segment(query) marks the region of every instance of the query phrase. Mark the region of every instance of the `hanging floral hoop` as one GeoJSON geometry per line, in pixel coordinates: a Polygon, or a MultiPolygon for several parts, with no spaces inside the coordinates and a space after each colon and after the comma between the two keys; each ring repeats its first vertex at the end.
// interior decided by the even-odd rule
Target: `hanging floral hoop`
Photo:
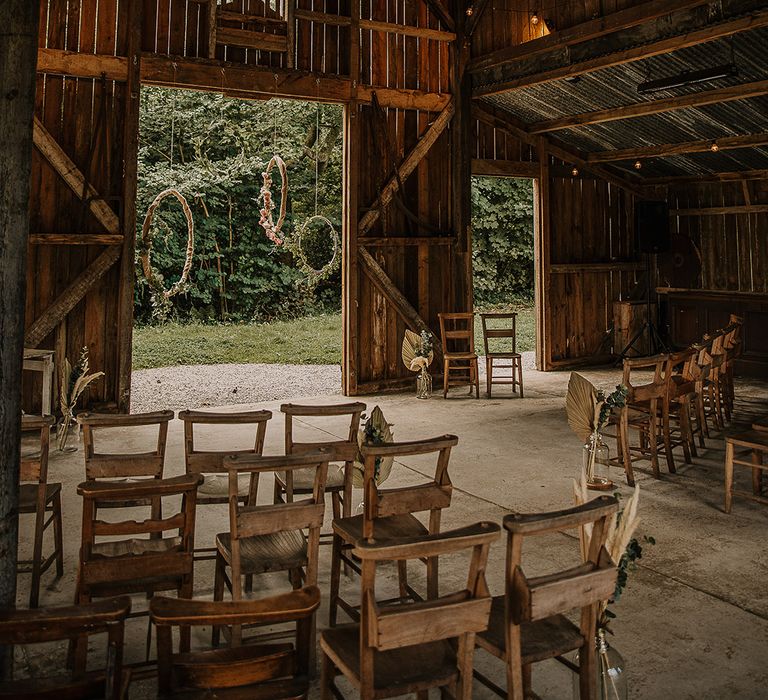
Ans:
{"type": "Polygon", "coordinates": [[[184,288],[187,283],[192,266],[194,251],[194,224],[191,210],[186,199],[178,190],[171,188],[162,192],[156,197],[147,210],[142,229],[142,248],[140,255],[144,275],[151,288],[167,300],[175,295],[184,288]],[[181,204],[187,223],[187,243],[185,263],[179,280],[168,289],[164,289],[163,279],[151,265],[151,255],[153,239],[151,232],[151,226],[155,211],[162,201],[169,196],[174,196],[181,204]]]}
{"type": "Polygon", "coordinates": [[[267,237],[277,245],[281,245],[284,241],[280,234],[286,216],[288,187],[287,166],[280,156],[274,155],[270,161],[266,170],[262,173],[263,181],[259,199],[263,200],[263,205],[260,211],[259,225],[264,229],[267,237]],[[281,196],[280,209],[277,223],[274,222],[273,213],[275,206],[272,196],[271,189],[273,181],[271,174],[274,167],[277,167],[281,177],[281,196]]]}
{"type": "Polygon", "coordinates": [[[296,229],[294,242],[290,249],[298,258],[303,271],[314,278],[321,279],[330,275],[337,267],[339,259],[340,238],[332,223],[327,217],[316,214],[307,219],[296,229]],[[330,237],[333,245],[333,253],[329,262],[320,269],[314,268],[309,262],[304,252],[302,245],[302,241],[303,237],[307,232],[311,223],[315,220],[323,222],[328,228],[330,237]]]}

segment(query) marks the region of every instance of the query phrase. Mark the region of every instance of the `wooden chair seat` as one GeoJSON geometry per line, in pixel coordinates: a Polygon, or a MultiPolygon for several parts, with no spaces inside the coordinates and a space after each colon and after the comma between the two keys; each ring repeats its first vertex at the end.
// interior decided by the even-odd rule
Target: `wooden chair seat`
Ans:
{"type": "Polygon", "coordinates": [[[134,538],[123,540],[94,543],[91,549],[92,556],[109,558],[125,556],[139,556],[145,554],[178,551],[182,544],[182,537],[177,536],[160,539],[144,539],[134,538]]]}
{"type": "MultiPolygon", "coordinates": [[[[412,514],[404,514],[377,518],[375,525],[376,540],[385,540],[409,537],[420,537],[428,533],[428,529],[412,514]]],[[[360,515],[334,520],[333,525],[334,532],[348,542],[356,542],[363,538],[364,515],[360,515]]]]}
{"type": "MultiPolygon", "coordinates": [[[[229,487],[227,474],[205,473],[203,476],[203,482],[198,490],[198,503],[205,503],[210,502],[209,499],[213,499],[225,503],[228,501],[228,491],[229,487]]],[[[250,486],[250,478],[248,474],[239,475],[238,482],[238,495],[242,497],[248,497],[250,486]]]]}
{"type": "MultiPolygon", "coordinates": [[[[299,470],[295,470],[293,476],[293,487],[294,493],[301,494],[311,493],[314,487],[315,473],[314,469],[303,469],[299,470]]],[[[329,464],[328,469],[325,491],[343,491],[345,483],[345,477],[343,469],[334,464],[329,464]]],[[[287,478],[282,473],[282,479],[287,478]]]]}
{"type": "MultiPolygon", "coordinates": [[[[286,531],[272,533],[239,539],[240,547],[240,573],[246,575],[295,569],[306,566],[308,561],[308,551],[306,538],[300,530],[286,531]]],[[[222,533],[217,535],[216,540],[218,550],[224,558],[227,564],[231,564],[231,533],[222,533]]]]}
{"type": "Polygon", "coordinates": [[[476,360],[478,356],[473,352],[450,352],[445,354],[444,353],[444,358],[452,360],[476,360]]]}
{"type": "Polygon", "coordinates": [[[208,689],[180,691],[173,694],[173,697],[182,700],[306,700],[310,683],[306,680],[288,679],[273,681],[269,681],[258,684],[241,687],[221,688],[214,691],[208,689]]]}
{"type": "MultiPolygon", "coordinates": [[[[436,682],[442,685],[448,685],[458,680],[457,658],[454,649],[448,639],[423,644],[377,652],[373,678],[374,697],[379,697],[378,690],[382,691],[381,698],[410,694],[435,686],[436,682]]],[[[321,647],[325,655],[329,657],[337,668],[342,669],[355,686],[360,687],[360,624],[346,624],[324,630],[321,637],[321,647]]]]}
{"type": "Polygon", "coordinates": [[[521,354],[517,352],[494,352],[489,354],[489,356],[495,359],[516,359],[521,358],[521,354]]]}
{"type": "MultiPolygon", "coordinates": [[[[36,504],[38,492],[38,484],[21,484],[19,488],[19,513],[34,513],[36,510],[36,504]]],[[[46,490],[45,501],[46,505],[53,501],[56,496],[61,492],[62,487],[62,483],[47,483],[46,490]]]]}
{"type": "MultiPolygon", "coordinates": [[[[578,627],[561,613],[541,620],[524,622],[521,626],[521,634],[522,664],[538,662],[583,647],[584,639],[578,627]]],[[[493,597],[488,630],[479,634],[478,644],[492,652],[496,649],[506,653],[504,595],[493,597]],[[483,641],[489,642],[490,647],[484,645],[483,641]]]]}

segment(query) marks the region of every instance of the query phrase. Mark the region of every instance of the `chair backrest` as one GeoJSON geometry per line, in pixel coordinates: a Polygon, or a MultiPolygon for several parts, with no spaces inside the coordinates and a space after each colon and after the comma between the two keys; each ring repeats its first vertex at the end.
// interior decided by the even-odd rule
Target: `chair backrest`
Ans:
{"type": "Polygon", "coordinates": [[[308,405],[287,403],[281,405],[280,409],[285,417],[285,454],[297,454],[314,451],[320,448],[327,448],[336,450],[335,461],[350,461],[355,459],[357,448],[357,437],[362,413],[366,410],[366,404],[361,402],[348,402],[348,403],[317,405],[308,405]],[[347,417],[349,422],[345,439],[340,439],[332,436],[327,440],[297,440],[295,434],[294,417],[335,418],[342,418],[347,417]]]}
{"type": "Polygon", "coordinates": [[[481,318],[484,344],[484,348],[486,356],[493,353],[489,346],[489,340],[496,339],[511,339],[511,349],[503,351],[516,353],[516,312],[508,313],[480,313],[481,318]],[[507,321],[506,325],[499,327],[494,324],[493,327],[489,327],[488,321],[492,322],[497,321],[507,321]]]}
{"type": "Polygon", "coordinates": [[[187,473],[226,473],[224,462],[225,457],[232,454],[261,455],[264,443],[267,423],[272,418],[272,412],[267,410],[236,412],[210,412],[185,410],[178,414],[178,418],[184,422],[185,448],[185,464],[187,473]],[[249,449],[224,449],[216,450],[195,448],[194,425],[235,426],[240,425],[253,427],[254,433],[253,447],[249,449]]]}
{"type": "Polygon", "coordinates": [[[492,599],[488,588],[485,573],[490,545],[499,538],[500,526],[492,522],[480,522],[469,526],[435,535],[386,541],[382,544],[359,541],[352,552],[362,560],[361,597],[361,663],[364,669],[367,663],[375,663],[374,650],[383,651],[457,638],[487,629],[492,599]],[[466,583],[464,587],[433,600],[405,603],[389,606],[379,606],[376,599],[376,568],[379,563],[417,559],[428,559],[461,552],[471,552],[466,583]]]}
{"type": "Polygon", "coordinates": [[[319,538],[325,509],[324,496],[329,461],[333,459],[334,453],[333,449],[319,450],[297,455],[260,457],[245,455],[232,455],[224,460],[229,474],[229,500],[231,548],[233,569],[239,568],[240,539],[288,531],[308,530],[308,560],[306,584],[311,585],[316,584],[319,549],[319,538]],[[290,473],[298,469],[314,469],[313,491],[306,499],[262,505],[248,501],[244,506],[238,496],[238,476],[244,473],[259,474],[269,472],[290,473]]]}
{"type": "Polygon", "coordinates": [[[20,482],[38,482],[42,487],[47,483],[47,479],[50,437],[50,431],[55,421],[54,416],[36,416],[24,414],[22,418],[22,433],[35,432],[39,433],[39,443],[35,442],[35,450],[28,454],[22,445],[20,468],[20,482]]]}
{"type": "Polygon", "coordinates": [[[663,373],[664,377],[670,379],[667,383],[670,399],[695,392],[696,388],[695,384],[698,371],[696,362],[698,354],[696,348],[688,348],[668,355],[666,364],[663,373]]]}
{"type": "Polygon", "coordinates": [[[470,312],[456,312],[452,313],[438,313],[441,337],[441,343],[443,354],[454,352],[474,352],[475,348],[474,335],[474,314],[470,312]]]}
{"type": "MultiPolygon", "coordinates": [[[[320,603],[320,592],[316,586],[308,586],[288,593],[258,600],[236,601],[220,601],[186,600],[159,596],[155,596],[150,603],[150,615],[157,629],[158,663],[158,686],[162,695],[187,689],[203,689],[209,691],[283,679],[290,683],[281,697],[303,697],[308,688],[310,647],[314,642],[312,631],[312,618],[320,603]],[[251,644],[230,649],[213,649],[181,654],[173,654],[172,627],[265,624],[276,624],[296,621],[295,644],[251,644]]],[[[254,690],[254,696],[263,697],[254,690]]]]}
{"type": "MultiPolygon", "coordinates": [[[[503,525],[508,534],[507,551],[506,608],[509,619],[516,625],[591,606],[610,598],[615,589],[617,570],[604,547],[610,522],[618,510],[617,498],[603,495],[580,506],[560,511],[532,514],[510,514],[504,517],[503,525]],[[552,574],[527,578],[522,567],[522,550],[524,538],[571,529],[592,527],[584,563],[552,574]]],[[[581,630],[586,634],[590,630],[581,630]]]]}
{"type": "Polygon", "coordinates": [[[383,445],[363,445],[360,450],[364,460],[363,491],[364,496],[363,523],[363,536],[368,539],[374,537],[376,518],[429,511],[429,532],[434,534],[439,531],[441,510],[450,505],[452,496],[452,486],[448,472],[448,466],[451,450],[458,442],[458,437],[450,434],[439,437],[417,441],[388,443],[383,445]],[[377,460],[389,457],[396,459],[400,457],[430,454],[436,455],[435,476],[431,481],[417,485],[399,488],[381,489],[377,486],[376,477],[377,460]]]}
{"type": "Polygon", "coordinates": [[[123,697],[123,682],[122,665],[125,620],[130,612],[131,602],[129,598],[120,597],[89,604],[55,608],[46,608],[27,610],[0,610],[0,646],[39,644],[68,640],[80,636],[107,634],[106,661],[103,673],[93,672],[85,676],[74,673],[69,677],[58,673],[54,679],[48,678],[0,681],[0,696],[20,698],[89,697],[101,697],[113,700],[123,697]]]}
{"type": "MultiPolygon", "coordinates": [[[[176,577],[188,577],[191,586],[193,560],[197,488],[203,477],[194,474],[170,478],[128,483],[101,481],[90,481],[79,484],[77,491],[83,499],[82,537],[80,556],[80,586],[84,589],[109,586],[121,592],[138,592],[146,590],[145,580],[154,578],[165,579],[176,577]],[[166,497],[181,503],[174,511],[142,520],[105,521],[97,519],[97,507],[109,507],[110,503],[139,502],[166,497]],[[170,537],[162,537],[166,533],[171,533],[170,537]],[[108,541],[96,541],[107,537],[108,541]]],[[[178,586],[172,585],[164,588],[158,583],[155,590],[167,590],[178,586]]]]}
{"type": "Polygon", "coordinates": [[[77,419],[83,431],[86,476],[87,480],[127,477],[147,477],[162,478],[163,473],[168,424],[174,417],[173,411],[167,410],[155,412],[125,415],[121,414],[110,414],[88,413],[78,415],[77,419]],[[158,430],[156,444],[152,450],[126,452],[115,454],[96,452],[94,433],[96,429],[119,428],[129,428],[155,425],[158,430]]]}
{"type": "Polygon", "coordinates": [[[623,384],[629,389],[628,402],[654,401],[667,395],[670,378],[669,373],[665,371],[668,364],[668,355],[661,354],[648,357],[623,359],[623,384]],[[633,384],[632,372],[641,372],[652,373],[651,381],[644,384],[637,384],[636,376],[633,384]]]}

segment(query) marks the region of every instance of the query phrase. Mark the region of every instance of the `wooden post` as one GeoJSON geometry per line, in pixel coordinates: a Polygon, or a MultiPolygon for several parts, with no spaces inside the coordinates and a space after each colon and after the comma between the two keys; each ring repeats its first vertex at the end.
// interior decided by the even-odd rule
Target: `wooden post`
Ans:
{"type": "Polygon", "coordinates": [[[550,188],[549,155],[544,138],[540,137],[538,145],[538,154],[540,174],[534,185],[535,195],[536,221],[535,234],[538,238],[535,248],[535,299],[537,332],[536,343],[536,368],[541,371],[551,370],[551,319],[552,315],[550,290],[551,286],[550,227],[550,188]]]}
{"type": "MultiPolygon", "coordinates": [[[[9,0],[0,4],[0,25],[6,28],[0,39],[0,190],[0,327],[0,385],[2,389],[0,396],[0,608],[15,608],[16,586],[21,408],[20,380],[22,365],[25,312],[26,266],[32,150],[32,123],[34,111],[39,3],[26,0],[9,0]]],[[[11,663],[9,648],[0,647],[0,678],[5,678],[11,663]]]]}

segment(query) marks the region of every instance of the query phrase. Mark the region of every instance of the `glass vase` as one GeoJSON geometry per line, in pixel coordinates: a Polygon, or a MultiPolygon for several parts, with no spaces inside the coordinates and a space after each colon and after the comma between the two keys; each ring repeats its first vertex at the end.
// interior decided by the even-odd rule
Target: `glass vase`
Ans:
{"type": "MultiPolygon", "coordinates": [[[[613,647],[608,644],[604,630],[600,629],[595,640],[596,656],[596,700],[626,700],[628,696],[628,684],[626,674],[625,662],[621,654],[613,647]]],[[[579,674],[573,674],[573,700],[578,700],[580,697],[579,674]]],[[[579,652],[577,651],[573,660],[578,666],[579,660],[579,652]]]]}
{"type": "Polygon", "coordinates": [[[422,368],[422,370],[418,373],[416,381],[416,399],[429,399],[432,394],[432,377],[426,370],[426,368],[422,368]]]}
{"type": "Polygon", "coordinates": [[[607,490],[612,488],[613,484],[609,477],[609,459],[610,453],[608,445],[603,442],[602,437],[599,432],[594,432],[589,437],[583,448],[582,454],[584,470],[586,475],[588,488],[595,490],[607,490]]]}

